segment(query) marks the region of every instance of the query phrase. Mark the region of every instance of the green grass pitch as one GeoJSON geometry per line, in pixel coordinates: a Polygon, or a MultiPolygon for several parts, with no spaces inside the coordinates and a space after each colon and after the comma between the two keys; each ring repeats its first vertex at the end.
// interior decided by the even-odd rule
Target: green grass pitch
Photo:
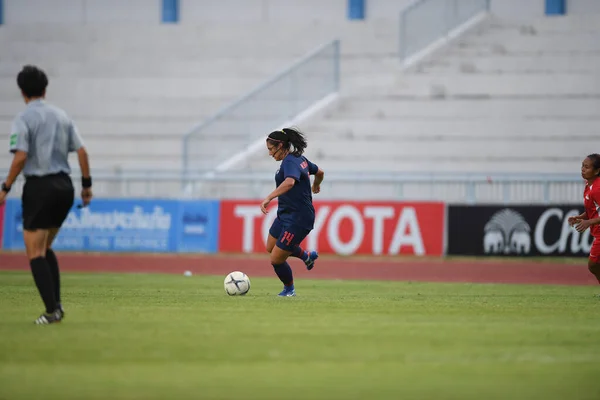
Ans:
{"type": "Polygon", "coordinates": [[[93,274],[71,273],[63,275],[63,300],[68,315],[63,323],[50,326],[34,326],[33,321],[43,309],[29,273],[5,272],[0,273],[0,399],[287,399],[571,399],[600,400],[600,306],[599,287],[452,284],[358,281],[297,281],[297,298],[277,298],[280,285],[276,279],[253,279],[250,293],[243,297],[229,297],[223,292],[223,277],[128,274],[93,274]]]}

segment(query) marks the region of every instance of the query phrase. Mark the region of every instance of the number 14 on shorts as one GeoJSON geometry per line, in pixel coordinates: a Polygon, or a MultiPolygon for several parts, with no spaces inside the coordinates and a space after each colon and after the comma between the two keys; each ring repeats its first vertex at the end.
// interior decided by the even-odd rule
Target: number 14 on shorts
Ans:
{"type": "Polygon", "coordinates": [[[280,241],[283,243],[285,243],[288,245],[290,245],[294,237],[294,234],[291,234],[287,231],[285,231],[282,236],[280,241]]]}

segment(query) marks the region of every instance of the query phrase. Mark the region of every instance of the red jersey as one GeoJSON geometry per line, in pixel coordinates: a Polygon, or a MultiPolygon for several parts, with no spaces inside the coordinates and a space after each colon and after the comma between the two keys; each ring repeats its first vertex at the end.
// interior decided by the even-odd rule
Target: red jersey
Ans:
{"type": "MultiPolygon", "coordinates": [[[[586,183],[586,186],[584,190],[584,202],[585,212],[588,219],[594,219],[600,217],[599,213],[600,209],[600,179],[596,178],[592,184],[586,183]]],[[[592,236],[596,237],[600,236],[600,225],[597,224],[590,227],[590,232],[592,236]]]]}

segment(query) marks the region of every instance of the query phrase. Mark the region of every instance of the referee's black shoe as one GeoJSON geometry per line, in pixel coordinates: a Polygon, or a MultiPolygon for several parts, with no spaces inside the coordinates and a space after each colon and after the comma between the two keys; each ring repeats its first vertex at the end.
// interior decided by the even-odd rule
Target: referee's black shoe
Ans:
{"type": "Polygon", "coordinates": [[[59,312],[60,316],[60,318],[61,320],[65,318],[65,314],[64,310],[62,306],[62,304],[58,304],[58,307],[57,312],[59,312]]]}
{"type": "Polygon", "coordinates": [[[62,314],[60,310],[58,308],[57,310],[50,314],[46,314],[46,313],[43,314],[34,321],[35,324],[39,325],[43,325],[61,322],[62,318],[62,314]]]}

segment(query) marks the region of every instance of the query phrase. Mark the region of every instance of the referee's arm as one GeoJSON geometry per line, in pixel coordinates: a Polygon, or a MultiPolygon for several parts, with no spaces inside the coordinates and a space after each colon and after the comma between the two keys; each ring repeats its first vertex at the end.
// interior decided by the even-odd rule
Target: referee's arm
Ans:
{"type": "Polygon", "coordinates": [[[27,152],[20,150],[15,150],[13,160],[9,170],[8,176],[4,182],[6,187],[10,188],[24,168],[27,158],[27,152]]]}
{"type": "Polygon", "coordinates": [[[90,176],[90,172],[89,159],[88,154],[85,148],[86,147],[81,146],[77,151],[78,161],[79,159],[79,164],[81,172],[83,178],[89,178],[90,176]]]}
{"type": "Polygon", "coordinates": [[[7,178],[2,184],[0,193],[5,197],[9,191],[19,175],[23,170],[25,166],[28,154],[29,146],[29,130],[22,117],[22,115],[18,115],[13,122],[11,129],[11,133],[9,142],[9,151],[14,154],[13,160],[11,164],[7,178]]]}
{"type": "Polygon", "coordinates": [[[91,188],[92,184],[90,172],[89,159],[88,154],[84,146],[82,146],[77,149],[77,154],[80,168],[82,176],[82,191],[81,195],[84,206],[87,206],[91,201],[92,197],[92,193],[91,188]]]}
{"type": "Polygon", "coordinates": [[[90,167],[89,158],[82,139],[79,134],[78,130],[73,121],[71,121],[68,129],[69,145],[69,151],[76,151],[78,158],[81,173],[82,185],[82,190],[81,195],[83,203],[83,206],[87,206],[91,202],[92,196],[92,180],[90,172],[90,167]]]}

